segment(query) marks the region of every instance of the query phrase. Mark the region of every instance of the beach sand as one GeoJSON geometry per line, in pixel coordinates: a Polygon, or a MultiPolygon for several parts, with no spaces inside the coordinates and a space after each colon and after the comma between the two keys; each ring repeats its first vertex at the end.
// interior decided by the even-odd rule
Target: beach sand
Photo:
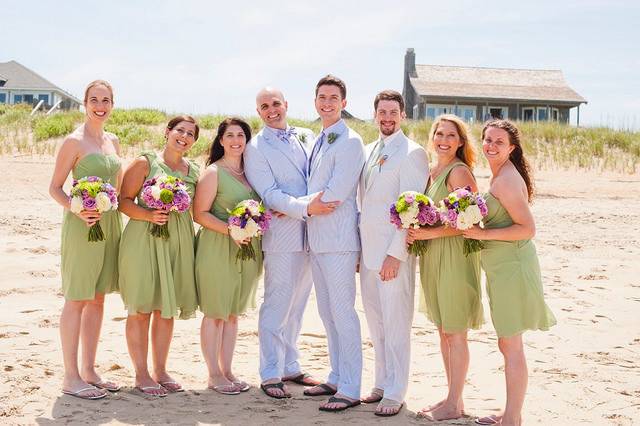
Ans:
{"type": "MultiPolygon", "coordinates": [[[[337,414],[317,411],[321,398],[304,397],[300,386],[292,385],[293,399],[277,400],[266,397],[259,389],[258,364],[257,309],[242,317],[235,359],[235,374],[255,386],[247,393],[237,396],[224,396],[206,389],[206,368],[200,352],[199,335],[200,318],[177,322],[169,362],[169,372],[186,387],[186,392],[159,399],[148,398],[133,389],[133,372],[124,337],[125,312],[119,295],[107,295],[102,336],[97,359],[98,369],[105,379],[118,381],[124,389],[99,401],[85,401],[60,394],[63,367],[58,332],[59,314],[64,301],[60,290],[60,233],[62,210],[47,194],[54,158],[10,157],[0,157],[0,169],[5,183],[0,195],[0,379],[0,424],[95,424],[114,423],[137,424],[367,424],[385,422],[396,424],[427,424],[416,416],[416,411],[445,397],[446,389],[436,330],[421,313],[416,312],[412,336],[412,367],[406,407],[397,417],[385,421],[372,415],[376,405],[365,405],[337,414]]],[[[630,425],[640,421],[640,214],[640,176],[589,173],[584,171],[543,171],[536,174],[538,193],[533,209],[537,224],[536,240],[547,301],[559,322],[550,332],[527,332],[524,338],[530,374],[528,391],[524,408],[524,424],[603,424],[630,425]]],[[[471,362],[465,394],[467,417],[438,424],[473,425],[473,418],[497,412],[504,405],[505,395],[502,357],[497,348],[497,340],[488,317],[482,330],[469,332],[471,362]]],[[[326,337],[317,312],[315,298],[309,300],[299,344],[303,369],[322,379],[328,372],[326,337]]],[[[357,305],[364,337],[363,395],[373,384],[373,352],[359,295],[357,305]]],[[[487,188],[488,170],[478,170],[481,190],[487,188]]]]}

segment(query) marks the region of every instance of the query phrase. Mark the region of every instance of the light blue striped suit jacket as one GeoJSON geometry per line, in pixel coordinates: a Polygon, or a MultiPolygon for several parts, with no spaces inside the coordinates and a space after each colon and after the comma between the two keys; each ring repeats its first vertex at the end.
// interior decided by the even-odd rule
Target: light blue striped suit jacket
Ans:
{"type": "Polygon", "coordinates": [[[326,130],[330,133],[337,133],[337,138],[331,143],[325,140],[320,150],[315,156],[309,170],[308,188],[309,198],[323,190],[322,202],[341,201],[340,205],[332,214],[311,217],[307,218],[307,229],[310,250],[316,253],[343,252],[356,252],[360,250],[360,242],[358,230],[358,211],[356,198],[359,179],[365,160],[364,146],[360,135],[348,127],[344,121],[342,119],[326,130]]]}
{"type": "MultiPolygon", "coordinates": [[[[305,219],[308,201],[304,198],[307,194],[307,177],[304,171],[299,168],[289,147],[269,129],[263,128],[247,145],[244,153],[245,171],[248,181],[260,196],[266,207],[285,214],[287,216],[272,218],[270,228],[263,237],[262,247],[265,252],[293,252],[305,250],[305,219]]],[[[303,128],[295,128],[298,141],[306,152],[308,159],[314,140],[314,136],[311,130],[303,128]]]]}

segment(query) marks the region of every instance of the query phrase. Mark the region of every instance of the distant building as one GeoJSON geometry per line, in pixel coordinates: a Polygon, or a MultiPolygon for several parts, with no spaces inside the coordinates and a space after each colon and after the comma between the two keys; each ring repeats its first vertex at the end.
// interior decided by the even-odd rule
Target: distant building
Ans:
{"type": "Polygon", "coordinates": [[[557,121],[568,124],[570,109],[577,107],[577,122],[579,126],[579,108],[582,103],[588,103],[584,98],[568,86],[560,70],[536,70],[472,67],[432,65],[416,65],[414,49],[409,48],[405,54],[403,95],[406,103],[407,117],[415,119],[432,119],[441,114],[448,113],[455,114],[469,122],[484,121],[490,118],[507,118],[512,120],[535,121],[557,121]]]}
{"type": "Polygon", "coordinates": [[[8,62],[0,63],[0,104],[15,104],[26,103],[34,106],[42,100],[44,104],[44,109],[49,109],[59,103],[58,107],[63,110],[78,109],[82,102],[70,94],[21,64],[13,60],[8,62]]]}

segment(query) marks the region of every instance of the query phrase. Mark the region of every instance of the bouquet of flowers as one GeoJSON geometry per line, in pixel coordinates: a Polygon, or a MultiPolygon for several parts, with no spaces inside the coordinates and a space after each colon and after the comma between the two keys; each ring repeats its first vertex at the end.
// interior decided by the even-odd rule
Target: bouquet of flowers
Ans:
{"type": "MultiPolygon", "coordinates": [[[[262,235],[268,230],[271,218],[271,213],[265,209],[262,203],[251,199],[240,201],[229,213],[228,224],[230,235],[235,241],[242,241],[248,238],[254,238],[262,235]]],[[[246,244],[241,244],[236,256],[236,261],[241,260],[256,259],[256,255],[251,243],[246,244]]]]}
{"type": "MultiPolygon", "coordinates": [[[[176,177],[168,175],[164,175],[146,180],[143,185],[142,198],[145,204],[150,208],[170,212],[177,212],[182,213],[189,209],[191,202],[191,198],[187,191],[185,183],[180,179],[176,177]]],[[[168,223],[160,225],[153,223],[149,231],[153,236],[165,239],[169,239],[168,223]]]]}
{"type": "MultiPolygon", "coordinates": [[[[488,211],[486,202],[482,196],[477,193],[471,192],[471,188],[467,186],[463,188],[457,188],[444,199],[440,201],[439,207],[441,220],[445,225],[458,230],[466,230],[477,224],[481,226],[483,217],[487,215],[488,211]]],[[[464,239],[464,252],[465,256],[482,249],[484,245],[481,241],[472,239],[464,239]]]]}
{"type": "MultiPolygon", "coordinates": [[[[96,211],[101,213],[112,210],[116,210],[118,206],[117,196],[115,188],[109,183],[96,176],[88,176],[72,182],[71,194],[70,211],[77,214],[83,211],[96,211]]],[[[98,221],[89,228],[88,237],[88,242],[104,241],[105,237],[99,222],[98,221]]]]}
{"type": "MultiPolygon", "coordinates": [[[[390,208],[390,221],[399,229],[417,228],[435,225],[439,219],[438,211],[433,201],[427,195],[413,191],[408,191],[401,193],[398,199],[390,208]]],[[[417,255],[421,255],[426,251],[427,245],[427,241],[421,240],[417,240],[408,246],[408,252],[417,255]]]]}

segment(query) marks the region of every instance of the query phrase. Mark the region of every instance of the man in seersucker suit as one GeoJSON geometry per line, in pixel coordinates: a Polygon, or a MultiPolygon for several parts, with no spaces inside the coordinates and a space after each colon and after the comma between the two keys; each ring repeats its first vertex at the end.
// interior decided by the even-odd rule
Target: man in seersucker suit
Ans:
{"type": "Polygon", "coordinates": [[[313,133],[308,129],[288,126],[286,116],[288,105],[281,91],[268,87],[261,90],[256,97],[257,112],[265,125],[246,147],[244,155],[246,177],[260,196],[266,207],[277,212],[272,219],[270,228],[263,237],[262,246],[264,253],[265,285],[264,300],[259,313],[260,369],[262,391],[274,398],[292,397],[284,383],[289,380],[308,387],[320,383],[302,371],[298,360],[297,339],[301,328],[302,318],[312,284],[310,263],[306,240],[306,221],[309,215],[318,216],[334,212],[336,204],[322,202],[319,194],[309,200],[307,196],[308,160],[314,140],[313,133]]]}

